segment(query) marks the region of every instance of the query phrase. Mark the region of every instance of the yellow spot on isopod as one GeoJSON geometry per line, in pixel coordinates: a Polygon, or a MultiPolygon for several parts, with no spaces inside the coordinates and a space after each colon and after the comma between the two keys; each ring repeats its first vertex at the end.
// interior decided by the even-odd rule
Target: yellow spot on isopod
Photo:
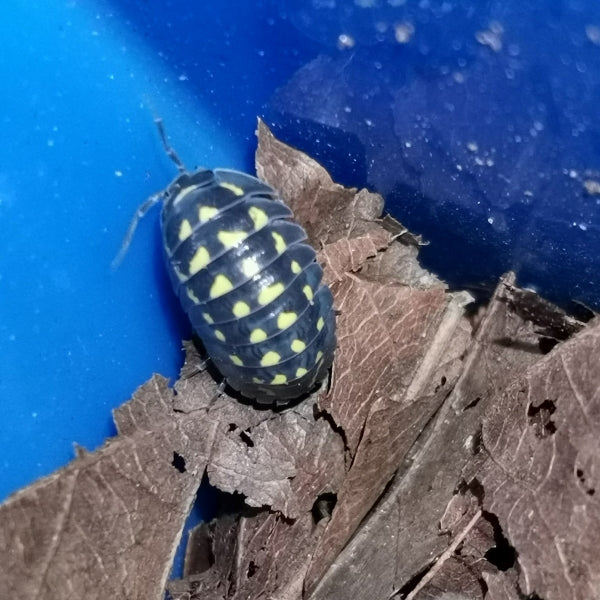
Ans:
{"type": "Polygon", "coordinates": [[[190,262],[189,267],[189,275],[192,276],[199,272],[202,269],[210,262],[210,256],[207,249],[201,245],[196,251],[190,262]]]}
{"type": "Polygon", "coordinates": [[[215,278],[209,292],[210,298],[216,298],[221,296],[227,293],[233,289],[233,284],[225,275],[219,274],[215,278]]]}
{"type": "Polygon", "coordinates": [[[205,222],[209,220],[213,217],[219,212],[216,207],[206,206],[201,206],[198,211],[199,221],[201,222],[205,222]]]}
{"type": "Polygon", "coordinates": [[[324,321],[323,317],[319,317],[319,318],[316,325],[318,331],[320,331],[323,329],[324,325],[324,321]]]}
{"type": "Polygon", "coordinates": [[[224,334],[219,330],[214,330],[214,334],[216,338],[222,342],[226,342],[226,338],[224,334]]]}
{"type": "Polygon", "coordinates": [[[271,384],[276,385],[281,385],[287,383],[287,377],[283,374],[278,374],[272,379],[271,384]]]}
{"type": "Polygon", "coordinates": [[[303,288],[303,292],[307,299],[312,303],[314,295],[312,290],[310,286],[306,284],[303,288]]]}
{"type": "Polygon", "coordinates": [[[259,378],[255,377],[252,378],[253,383],[258,384],[262,384],[263,382],[263,380],[259,378]]]}
{"type": "Polygon", "coordinates": [[[234,305],[232,309],[234,316],[241,318],[249,314],[250,312],[250,307],[247,303],[242,301],[237,301],[234,305]]]}
{"type": "Polygon", "coordinates": [[[318,351],[316,355],[315,364],[318,364],[321,360],[323,356],[323,352],[322,351],[318,351]]]}
{"type": "Polygon", "coordinates": [[[256,257],[249,257],[242,260],[241,265],[241,270],[244,275],[249,278],[253,277],[255,275],[260,271],[260,267],[257,261],[256,257]]]}
{"type": "Polygon", "coordinates": [[[230,355],[229,357],[232,363],[236,365],[237,366],[243,366],[243,362],[238,355],[230,355]]]}
{"type": "Polygon", "coordinates": [[[218,232],[217,237],[223,246],[227,249],[232,248],[238,245],[242,241],[247,238],[248,234],[244,231],[240,230],[229,231],[223,230],[218,232]]]}
{"type": "Polygon", "coordinates": [[[271,285],[261,290],[258,296],[258,301],[260,305],[264,306],[272,302],[284,292],[285,288],[283,284],[279,282],[271,285]]]}
{"type": "Polygon", "coordinates": [[[184,274],[181,271],[177,266],[174,266],[174,271],[177,277],[181,282],[186,281],[188,277],[184,274]]]}
{"type": "Polygon", "coordinates": [[[254,224],[255,229],[258,230],[265,226],[268,222],[268,215],[261,209],[255,206],[251,206],[248,211],[248,213],[254,224]]]}
{"type": "Polygon", "coordinates": [[[202,313],[204,314],[202,315],[207,324],[213,324],[214,322],[214,321],[210,314],[206,313],[202,313]]]}
{"type": "Polygon", "coordinates": [[[277,352],[273,351],[268,351],[263,357],[260,362],[261,366],[266,367],[272,366],[277,364],[280,362],[281,356],[277,352]]]}
{"type": "Polygon", "coordinates": [[[234,184],[226,182],[221,182],[220,185],[221,187],[229,190],[235,194],[237,196],[243,196],[244,192],[242,188],[234,184]]]}
{"type": "Polygon", "coordinates": [[[297,312],[283,312],[278,315],[277,322],[277,327],[281,330],[287,329],[289,327],[297,320],[297,312]]]}
{"type": "Polygon", "coordinates": [[[185,219],[181,223],[179,232],[178,236],[180,241],[183,241],[189,238],[192,234],[192,228],[189,220],[185,219]]]}
{"type": "Polygon", "coordinates": [[[191,288],[187,288],[186,292],[189,299],[195,304],[200,304],[200,301],[191,288]]]}
{"type": "Polygon", "coordinates": [[[306,368],[301,367],[296,370],[296,378],[299,378],[303,376],[308,372],[306,368]]]}
{"type": "Polygon", "coordinates": [[[265,331],[263,329],[257,328],[252,331],[250,335],[250,342],[253,343],[258,343],[263,341],[267,339],[267,335],[265,331]]]}
{"type": "Polygon", "coordinates": [[[286,249],[287,245],[282,235],[277,232],[273,231],[275,232],[272,232],[272,236],[275,242],[275,248],[278,253],[279,254],[283,253],[286,249]]]}
{"type": "Polygon", "coordinates": [[[291,269],[294,274],[297,274],[301,272],[301,268],[298,262],[294,260],[291,263],[291,269]]]}
{"type": "Polygon", "coordinates": [[[173,201],[173,205],[174,205],[179,202],[185,197],[189,194],[194,191],[199,187],[195,185],[191,185],[184,188],[177,194],[173,201]]]}
{"type": "Polygon", "coordinates": [[[306,346],[306,344],[302,341],[298,339],[295,339],[291,344],[291,348],[293,352],[298,353],[299,353],[305,350],[306,346]]]}

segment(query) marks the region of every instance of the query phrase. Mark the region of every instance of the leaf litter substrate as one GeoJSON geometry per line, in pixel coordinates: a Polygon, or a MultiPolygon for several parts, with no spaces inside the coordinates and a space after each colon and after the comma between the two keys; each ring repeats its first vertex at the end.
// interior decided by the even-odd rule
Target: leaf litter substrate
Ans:
{"type": "Polygon", "coordinates": [[[61,599],[100,598],[150,599],[168,596],[174,600],[300,599],[516,599],[526,597],[547,600],[593,598],[600,585],[599,479],[600,475],[600,328],[595,317],[585,324],[527,290],[519,289],[511,272],[503,276],[488,304],[473,312],[471,295],[454,291],[418,264],[420,238],[383,215],[383,200],[377,193],[340,187],[316,161],[279,141],[258,121],[257,175],[279,191],[306,230],[336,301],[338,346],[330,381],[307,399],[286,410],[259,410],[224,395],[214,399],[217,384],[207,371],[198,371],[195,345],[186,342],[186,361],[179,379],[171,389],[166,379],[156,374],[113,414],[119,433],[94,452],[81,451],[68,466],[12,495],[0,507],[0,587],[9,597],[61,599]],[[216,488],[241,500],[235,509],[195,528],[189,538],[183,579],[167,581],[185,521],[204,475],[216,488]]]}

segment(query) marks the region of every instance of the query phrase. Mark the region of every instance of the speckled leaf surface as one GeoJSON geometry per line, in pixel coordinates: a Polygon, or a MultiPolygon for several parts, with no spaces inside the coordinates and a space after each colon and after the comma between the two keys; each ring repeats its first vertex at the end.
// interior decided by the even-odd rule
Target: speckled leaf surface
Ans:
{"type": "Polygon", "coordinates": [[[485,491],[484,508],[497,515],[505,533],[518,553],[521,591],[525,594],[535,594],[547,600],[594,598],[600,586],[600,556],[597,551],[600,541],[600,507],[596,498],[600,483],[600,370],[597,365],[600,354],[600,324],[595,324],[555,350],[512,383],[493,405],[483,422],[483,443],[490,456],[481,476],[485,491]]]}
{"type": "Polygon", "coordinates": [[[173,394],[164,378],[156,376],[137,391],[132,400],[117,410],[114,417],[121,434],[94,453],[82,454],[67,467],[11,496],[0,508],[0,556],[0,586],[7,598],[90,599],[111,597],[120,598],[159,598],[167,578],[182,529],[210,453],[211,436],[203,433],[189,420],[173,413],[171,405],[173,394]],[[174,452],[185,460],[184,472],[174,466],[174,452]]]}
{"type": "MultiPolygon", "coordinates": [[[[480,513],[488,489],[481,483],[481,471],[489,460],[481,436],[483,418],[512,379],[516,380],[544,357],[541,343],[548,331],[546,318],[539,324],[523,318],[528,312],[519,293],[515,294],[514,277],[509,276],[501,281],[486,310],[456,331],[457,337],[462,330],[465,354],[444,365],[449,375],[452,365],[461,370],[454,386],[446,379],[447,396],[437,413],[409,452],[408,461],[400,467],[392,483],[310,595],[311,600],[362,598],[367,588],[372,598],[442,598],[446,594],[458,594],[461,599],[494,598],[497,590],[501,598],[523,597],[517,585],[519,568],[510,539],[494,513],[480,513]],[[457,562],[475,567],[466,569],[446,564],[457,562]],[[457,592],[456,573],[460,573],[461,589],[457,592]],[[451,543],[460,539],[455,549],[451,543]]],[[[511,430],[506,412],[499,411],[498,418],[511,430]]]]}

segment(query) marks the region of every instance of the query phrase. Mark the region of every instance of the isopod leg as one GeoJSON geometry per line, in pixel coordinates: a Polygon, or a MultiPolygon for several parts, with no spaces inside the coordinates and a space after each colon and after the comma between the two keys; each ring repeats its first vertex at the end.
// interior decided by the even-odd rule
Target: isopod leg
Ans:
{"type": "Polygon", "coordinates": [[[224,392],[227,385],[227,383],[226,379],[223,379],[218,385],[214,395],[211,401],[214,401],[220,397],[224,392]]]}

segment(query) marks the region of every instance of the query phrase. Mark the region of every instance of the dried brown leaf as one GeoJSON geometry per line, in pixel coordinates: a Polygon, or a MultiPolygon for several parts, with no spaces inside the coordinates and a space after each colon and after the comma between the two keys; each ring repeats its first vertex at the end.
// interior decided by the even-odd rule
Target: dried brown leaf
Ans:
{"type": "Polygon", "coordinates": [[[337,492],[344,475],[344,449],[342,440],[324,419],[315,420],[311,404],[308,400],[298,408],[265,420],[254,427],[242,430],[221,419],[216,441],[207,469],[211,483],[224,491],[244,493],[248,506],[268,506],[289,518],[296,518],[303,513],[309,512],[316,497],[323,492],[337,492]]]}
{"type": "Polygon", "coordinates": [[[494,402],[484,420],[483,442],[490,455],[481,475],[485,492],[484,507],[498,517],[505,534],[517,552],[521,573],[520,584],[523,594],[536,594],[548,600],[594,598],[600,588],[600,559],[597,550],[600,543],[600,506],[596,497],[600,484],[600,392],[600,370],[597,365],[600,352],[600,324],[596,323],[556,348],[508,387],[494,402]]]}
{"type": "Polygon", "coordinates": [[[362,235],[374,227],[374,221],[382,215],[384,201],[381,196],[363,189],[359,191],[353,188],[346,188],[333,182],[326,170],[313,159],[276,139],[265,124],[259,118],[257,132],[259,143],[256,155],[257,175],[276,189],[294,213],[296,219],[306,230],[311,244],[317,248],[344,238],[355,237],[362,235]]]}
{"type": "MultiPolygon", "coordinates": [[[[344,431],[352,462],[338,498],[338,502],[324,536],[317,548],[307,580],[307,589],[315,586],[382,493],[426,424],[437,410],[447,393],[436,376],[446,354],[453,354],[452,346],[456,342],[455,333],[461,322],[463,310],[459,300],[445,294],[442,288],[420,290],[397,285],[383,286],[348,276],[336,292],[336,302],[340,309],[338,354],[336,358],[334,384],[331,393],[320,400],[320,404],[344,431]]],[[[464,349],[459,340],[459,355],[464,349]]]]}
{"type": "MultiPolygon", "coordinates": [[[[306,584],[307,589],[313,588],[383,491],[417,437],[447,393],[433,378],[451,361],[454,365],[461,351],[452,351],[452,334],[460,325],[463,311],[461,301],[446,294],[443,284],[421,269],[416,259],[416,248],[393,243],[394,235],[375,222],[381,209],[366,208],[375,205],[368,194],[340,189],[323,169],[311,159],[275,140],[264,124],[259,123],[257,161],[257,171],[262,178],[278,188],[304,226],[313,231],[311,239],[328,243],[318,255],[325,269],[325,279],[331,284],[337,311],[338,342],[331,392],[319,400],[319,407],[328,414],[344,436],[349,460],[349,468],[332,517],[316,550],[306,584]],[[403,248],[402,261],[383,261],[391,246],[403,248]],[[443,357],[446,352],[453,357],[448,363],[443,357]]],[[[451,370],[452,382],[458,375],[458,368],[451,370]]]]}
{"type": "Polygon", "coordinates": [[[122,436],[107,442],[102,449],[77,458],[69,466],[15,494],[0,506],[0,553],[3,558],[0,568],[0,585],[5,597],[58,599],[81,598],[160,598],[171,566],[172,557],[210,452],[212,424],[208,423],[203,436],[196,425],[173,413],[171,406],[173,395],[164,378],[156,376],[137,391],[132,400],[117,410],[114,417],[122,436]],[[174,465],[174,452],[185,462],[184,471],[174,465]]]}
{"type": "MultiPolygon", "coordinates": [[[[458,321],[453,334],[454,360],[447,360],[441,370],[424,378],[431,384],[445,382],[438,393],[450,394],[429,428],[410,452],[410,463],[396,475],[394,482],[320,581],[309,600],[342,600],[363,598],[364,589],[370,589],[370,597],[386,599],[431,566],[433,557],[440,556],[477,510],[480,504],[481,489],[476,487],[475,475],[485,459],[479,444],[482,414],[497,392],[505,388],[508,378],[516,377],[541,358],[542,354],[531,323],[525,321],[512,311],[506,295],[510,293],[505,284],[515,282],[510,276],[500,284],[472,340],[470,326],[463,320],[458,321]]],[[[484,566],[485,545],[470,537],[464,543],[481,550],[480,563],[484,566]]]]}
{"type": "Polygon", "coordinates": [[[445,561],[433,579],[415,595],[407,596],[407,600],[483,600],[485,596],[480,582],[479,571],[460,559],[454,557],[449,560],[445,561]]]}
{"type": "MultiPolygon", "coordinates": [[[[0,547],[7,558],[0,567],[2,588],[18,597],[71,598],[119,597],[148,599],[161,597],[181,531],[205,468],[220,487],[248,493],[247,504],[274,506],[312,523],[311,506],[320,492],[336,492],[344,472],[343,442],[324,419],[315,420],[310,401],[284,414],[260,411],[225,397],[213,401],[216,385],[205,372],[178,381],[176,397],[163,378],[155,377],[138,391],[132,400],[114,412],[120,436],[109,441],[98,452],[82,455],[66,468],[13,496],[0,507],[4,527],[0,533],[0,547]],[[173,409],[173,405],[186,407],[188,413],[173,409]],[[243,439],[253,435],[251,449],[243,439]]],[[[222,580],[207,574],[203,580],[194,582],[195,588],[218,595],[223,593],[222,580]]],[[[186,371],[199,360],[189,345],[186,371]]]]}
{"type": "Polygon", "coordinates": [[[484,572],[482,575],[487,587],[488,591],[486,596],[486,600],[520,600],[520,596],[517,591],[513,578],[502,572],[484,572]]]}
{"type": "Polygon", "coordinates": [[[240,600],[250,598],[276,598],[282,600],[296,600],[301,598],[305,573],[309,562],[312,549],[322,530],[322,525],[314,522],[312,515],[307,513],[294,520],[288,520],[277,514],[263,510],[251,513],[236,520],[234,527],[222,528],[219,521],[203,528],[202,534],[206,539],[202,542],[201,555],[213,557],[216,562],[210,569],[169,584],[169,590],[176,600],[205,600],[207,591],[221,599],[220,593],[230,600],[240,600]]]}
{"type": "Polygon", "coordinates": [[[172,600],[190,600],[194,598],[201,598],[205,600],[224,600],[230,596],[232,573],[235,563],[236,540],[239,524],[238,517],[226,514],[210,523],[202,523],[190,532],[186,550],[184,579],[168,581],[167,589],[172,600]]]}
{"type": "Polygon", "coordinates": [[[264,512],[251,519],[242,518],[238,538],[240,551],[237,559],[234,583],[235,591],[231,599],[240,600],[248,598],[275,597],[284,600],[301,597],[304,577],[311,551],[314,544],[313,537],[319,535],[320,530],[316,529],[310,512],[292,522],[285,520],[279,515],[264,512]]]}
{"type": "Polygon", "coordinates": [[[393,237],[382,229],[373,229],[365,234],[354,238],[344,238],[327,245],[319,254],[319,261],[324,270],[324,281],[329,285],[342,280],[347,273],[355,273],[361,270],[369,263],[369,259],[375,258],[380,251],[388,249],[393,237]]]}
{"type": "Polygon", "coordinates": [[[392,243],[385,251],[377,254],[374,259],[367,262],[361,272],[362,277],[369,280],[390,283],[400,283],[419,288],[426,288],[444,285],[441,281],[431,273],[421,267],[417,259],[418,251],[417,246],[398,243],[392,243]]]}

